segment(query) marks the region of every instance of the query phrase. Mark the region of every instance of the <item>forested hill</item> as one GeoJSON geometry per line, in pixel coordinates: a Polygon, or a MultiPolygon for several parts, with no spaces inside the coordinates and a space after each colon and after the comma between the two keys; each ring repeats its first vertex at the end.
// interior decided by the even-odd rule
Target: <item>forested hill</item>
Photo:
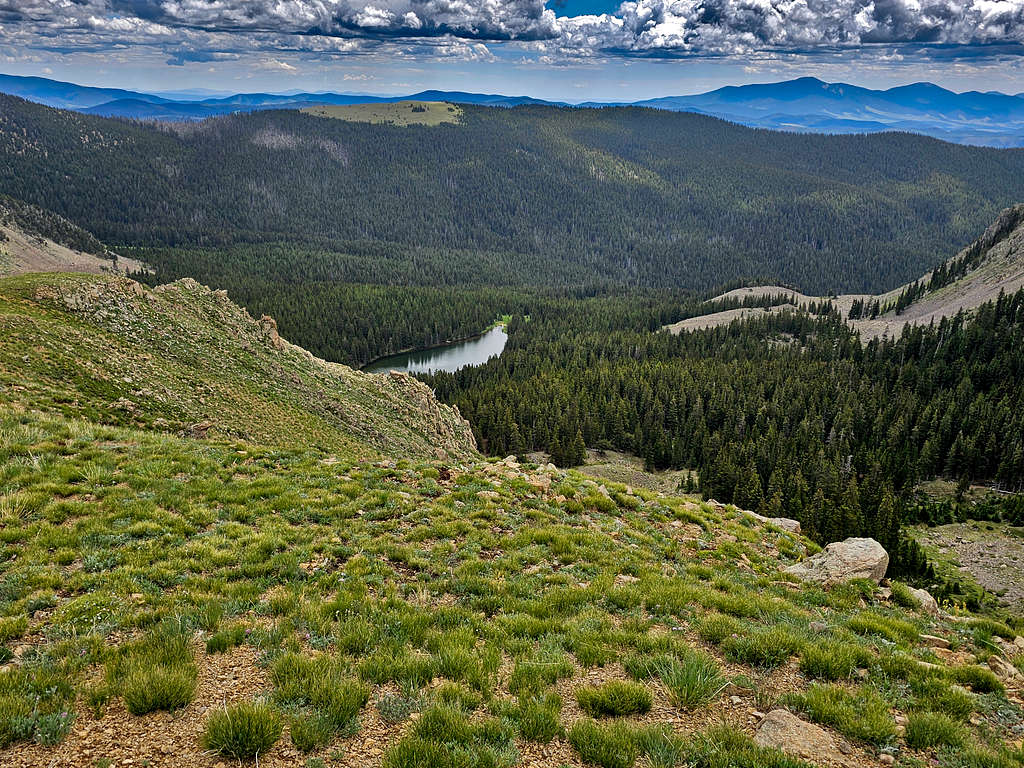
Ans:
{"type": "Polygon", "coordinates": [[[860,136],[801,136],[748,129],[703,116],[634,108],[582,109],[531,106],[503,109],[466,106],[459,124],[431,127],[374,125],[279,111],[216,118],[193,126],[160,127],[65,112],[0,95],[0,191],[64,215],[112,246],[189,246],[190,271],[200,277],[225,258],[219,247],[245,243],[267,243],[261,257],[237,258],[229,270],[305,275],[308,250],[316,248],[319,279],[420,284],[563,285],[617,284],[707,289],[741,277],[770,277],[816,293],[886,290],[916,277],[949,254],[950,243],[966,242],[1006,205],[1024,197],[1024,151],[963,147],[907,134],[860,136]]]}

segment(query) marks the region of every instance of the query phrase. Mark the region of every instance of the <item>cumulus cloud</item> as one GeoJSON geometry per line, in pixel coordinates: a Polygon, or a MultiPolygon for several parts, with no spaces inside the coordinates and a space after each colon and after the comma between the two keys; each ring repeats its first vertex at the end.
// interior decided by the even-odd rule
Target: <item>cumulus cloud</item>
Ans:
{"type": "Polygon", "coordinates": [[[490,55],[484,43],[512,41],[541,52],[543,56],[582,57],[600,55],[665,56],[732,55],[771,50],[853,49],[865,45],[1021,46],[1024,42],[1024,0],[627,0],[614,13],[560,18],[540,0],[0,0],[0,38],[12,42],[14,37],[60,40],[60,45],[141,44],[195,43],[220,38],[227,50],[244,46],[223,41],[245,39],[267,51],[266,41],[288,35],[308,41],[287,47],[322,53],[362,52],[366,43],[419,41],[439,57],[461,52],[472,60],[490,55]]]}

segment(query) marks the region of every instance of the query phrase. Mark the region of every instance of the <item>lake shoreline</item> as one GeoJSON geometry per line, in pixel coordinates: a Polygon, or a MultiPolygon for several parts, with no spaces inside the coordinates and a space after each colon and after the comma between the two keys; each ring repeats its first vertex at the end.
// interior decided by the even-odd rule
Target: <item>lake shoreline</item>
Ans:
{"type": "Polygon", "coordinates": [[[367,369],[384,360],[401,356],[421,353],[465,343],[481,339],[497,327],[505,328],[507,334],[508,321],[498,320],[480,332],[466,336],[452,339],[432,345],[421,347],[410,347],[373,358],[355,370],[373,375],[379,375],[387,371],[372,372],[367,369]]]}

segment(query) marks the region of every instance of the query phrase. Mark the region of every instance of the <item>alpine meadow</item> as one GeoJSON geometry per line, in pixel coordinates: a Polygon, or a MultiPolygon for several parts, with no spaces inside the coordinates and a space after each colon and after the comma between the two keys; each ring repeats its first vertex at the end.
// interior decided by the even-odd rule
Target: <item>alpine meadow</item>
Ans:
{"type": "Polygon", "coordinates": [[[70,768],[1024,768],[1024,7],[1021,0],[914,3],[655,0],[379,1],[160,0],[0,3],[0,484],[0,766],[70,768]]]}

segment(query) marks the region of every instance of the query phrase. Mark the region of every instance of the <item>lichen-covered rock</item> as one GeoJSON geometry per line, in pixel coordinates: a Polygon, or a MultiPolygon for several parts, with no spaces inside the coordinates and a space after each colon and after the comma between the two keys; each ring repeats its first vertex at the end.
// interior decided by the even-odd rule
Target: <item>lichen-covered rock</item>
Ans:
{"type": "Polygon", "coordinates": [[[849,538],[844,541],[831,543],[821,552],[804,561],[787,567],[784,572],[794,575],[804,581],[827,585],[863,578],[871,580],[878,584],[885,575],[889,560],[888,554],[878,542],[870,538],[849,538]]]}
{"type": "Polygon", "coordinates": [[[762,746],[778,749],[790,755],[817,763],[847,766],[856,764],[845,756],[832,736],[819,726],[804,721],[787,710],[781,708],[770,711],[760,723],[754,736],[755,742],[762,746]]]}
{"type": "Polygon", "coordinates": [[[923,589],[910,587],[909,591],[918,602],[921,609],[926,613],[933,616],[940,616],[940,610],[936,600],[930,593],[923,589]]]}
{"type": "Polygon", "coordinates": [[[790,533],[797,535],[801,534],[802,530],[800,522],[794,519],[779,517],[767,517],[748,510],[747,514],[761,522],[771,524],[790,533]]]}

